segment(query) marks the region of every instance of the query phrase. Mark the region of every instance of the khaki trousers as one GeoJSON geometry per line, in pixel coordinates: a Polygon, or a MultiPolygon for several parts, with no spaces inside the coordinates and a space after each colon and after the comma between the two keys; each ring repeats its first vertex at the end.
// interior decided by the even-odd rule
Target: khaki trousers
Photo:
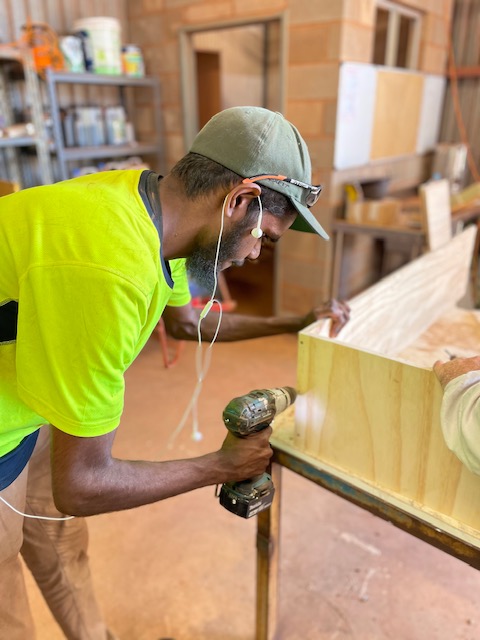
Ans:
{"type": "MultiPolygon", "coordinates": [[[[0,619],[1,637],[10,640],[33,640],[35,636],[34,622],[30,611],[19,552],[32,573],[54,617],[69,640],[105,640],[113,637],[108,632],[97,605],[93,590],[87,555],[88,533],[85,520],[81,517],[63,521],[37,520],[20,516],[0,500],[0,619]]],[[[53,504],[51,482],[49,441],[49,426],[43,426],[40,432],[34,452],[27,466],[15,482],[0,493],[3,498],[23,513],[48,516],[61,516],[53,504]]]]}

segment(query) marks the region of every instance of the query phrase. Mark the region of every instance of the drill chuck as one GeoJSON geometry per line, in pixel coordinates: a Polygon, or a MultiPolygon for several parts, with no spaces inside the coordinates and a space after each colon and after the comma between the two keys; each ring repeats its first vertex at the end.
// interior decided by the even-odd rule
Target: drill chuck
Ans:
{"type": "Polygon", "coordinates": [[[272,423],[276,415],[282,412],[295,401],[296,395],[296,391],[291,387],[279,387],[279,388],[255,390],[246,395],[232,399],[223,412],[223,420],[228,430],[238,436],[247,436],[253,433],[260,431],[272,423]]]}

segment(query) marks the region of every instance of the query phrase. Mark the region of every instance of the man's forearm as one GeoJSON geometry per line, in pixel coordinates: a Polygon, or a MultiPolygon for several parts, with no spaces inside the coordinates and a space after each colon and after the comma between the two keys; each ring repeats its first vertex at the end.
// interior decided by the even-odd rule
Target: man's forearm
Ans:
{"type": "MultiPolygon", "coordinates": [[[[286,333],[295,333],[301,330],[305,325],[303,317],[288,317],[276,316],[268,317],[246,316],[228,313],[223,315],[221,324],[217,340],[225,342],[271,336],[286,333]]],[[[206,340],[211,340],[215,332],[218,322],[218,314],[212,312],[204,318],[201,325],[202,337],[206,340]]]]}
{"type": "MultiPolygon", "coordinates": [[[[336,336],[349,319],[350,311],[348,304],[342,301],[330,300],[303,316],[275,316],[265,317],[226,313],[222,315],[222,320],[217,339],[221,341],[233,341],[264,337],[287,333],[297,333],[307,326],[320,319],[331,320],[329,334],[331,338],[336,336]]],[[[200,311],[189,305],[181,307],[166,307],[162,316],[168,333],[173,337],[179,340],[196,340],[198,335],[198,326],[200,311]]],[[[218,313],[211,310],[203,319],[201,324],[202,338],[211,341],[216,332],[219,318],[218,313]]]]}
{"type": "Polygon", "coordinates": [[[83,516],[133,508],[158,501],[205,486],[240,480],[263,473],[269,462],[272,452],[269,443],[271,429],[266,429],[247,438],[237,438],[228,431],[220,450],[195,458],[162,462],[121,460],[110,456],[115,432],[111,432],[101,436],[83,438],[72,436],[52,426],[52,480],[55,503],[60,511],[67,514],[83,516]]]}
{"type": "Polygon", "coordinates": [[[68,470],[65,474],[59,473],[53,475],[55,501],[58,509],[64,513],[79,516],[88,516],[115,511],[130,509],[155,502],[205,486],[223,483],[228,475],[216,453],[212,453],[201,457],[185,460],[157,462],[112,459],[107,469],[92,468],[89,472],[82,471],[81,483],[73,482],[68,470]]]}
{"type": "MultiPolygon", "coordinates": [[[[269,317],[251,316],[241,314],[223,313],[217,340],[224,342],[264,337],[286,333],[296,333],[308,324],[307,317],[296,316],[292,317],[273,316],[269,317]]],[[[198,340],[198,324],[200,317],[200,311],[191,307],[176,308],[172,307],[167,307],[164,312],[163,317],[167,331],[172,337],[178,340],[198,340]]],[[[219,320],[219,313],[211,310],[201,321],[202,338],[207,341],[211,341],[215,334],[219,320]]]]}

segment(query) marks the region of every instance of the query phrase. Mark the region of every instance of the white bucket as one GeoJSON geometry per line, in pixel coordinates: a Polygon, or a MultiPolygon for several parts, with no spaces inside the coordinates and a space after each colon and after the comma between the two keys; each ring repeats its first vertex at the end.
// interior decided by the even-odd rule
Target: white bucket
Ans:
{"type": "Polygon", "coordinates": [[[109,17],[93,17],[76,20],[73,25],[73,30],[75,33],[79,31],[84,31],[88,34],[91,46],[91,52],[93,59],[94,72],[97,74],[109,74],[118,75],[122,73],[121,49],[121,28],[120,23],[117,19],[109,17]]]}

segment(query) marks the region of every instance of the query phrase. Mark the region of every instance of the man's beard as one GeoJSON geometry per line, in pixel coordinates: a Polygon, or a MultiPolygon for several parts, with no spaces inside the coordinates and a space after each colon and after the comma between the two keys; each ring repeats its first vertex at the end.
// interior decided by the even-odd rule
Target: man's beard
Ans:
{"type": "MultiPolygon", "coordinates": [[[[195,248],[191,255],[187,257],[186,264],[189,277],[203,290],[214,295],[215,279],[214,267],[218,241],[215,241],[205,245],[195,248]]],[[[245,225],[240,224],[227,235],[224,235],[221,242],[218,258],[218,265],[230,261],[238,266],[242,265],[244,261],[232,261],[232,256],[244,234],[245,230],[245,225]]]]}

